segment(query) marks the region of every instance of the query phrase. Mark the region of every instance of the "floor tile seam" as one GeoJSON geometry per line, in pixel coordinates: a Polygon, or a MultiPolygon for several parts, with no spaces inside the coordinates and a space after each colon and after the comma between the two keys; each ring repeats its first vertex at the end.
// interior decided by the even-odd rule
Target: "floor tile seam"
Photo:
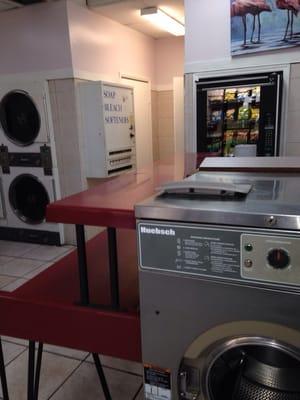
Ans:
{"type": "Polygon", "coordinates": [[[80,362],[79,363],[74,369],[73,369],[71,373],[68,374],[68,375],[63,381],[50,395],[47,399],[48,400],[50,400],[65,384],[78,369],[83,365],[84,361],[82,360],[75,360],[80,362]]]}
{"type": "Polygon", "coordinates": [[[66,249],[65,251],[61,252],[60,252],[52,257],[48,260],[43,259],[36,257],[26,257],[26,256],[31,250],[19,256],[21,257],[18,258],[24,258],[32,260],[43,261],[50,261],[61,256],[65,255],[73,250],[66,249]]]}
{"type": "Polygon", "coordinates": [[[50,259],[33,258],[22,257],[19,258],[25,259],[31,261],[35,261],[43,263],[41,264],[49,263],[53,261],[53,262],[57,260],[58,257],[54,257],[50,259]]]}
{"type": "Polygon", "coordinates": [[[48,260],[35,258],[25,257],[21,257],[19,258],[25,259],[31,261],[37,261],[45,263],[50,262],[56,258],[57,257],[54,257],[48,260]]]}
{"type": "Polygon", "coordinates": [[[21,255],[17,256],[13,255],[6,255],[1,253],[1,250],[0,253],[0,257],[5,257],[13,259],[13,260],[10,260],[4,263],[8,263],[12,261],[15,259],[20,259],[35,260],[29,257],[25,257],[21,255]]]}
{"type": "MultiPolygon", "coordinates": [[[[15,280],[10,282],[4,286],[0,286],[0,290],[2,291],[6,291],[7,293],[7,290],[4,289],[6,288],[13,284],[18,280],[22,279],[23,280],[27,281],[30,279],[26,279],[21,277],[13,277],[16,278],[15,280]]],[[[24,282],[22,283],[16,287],[8,291],[9,293],[11,293],[18,289],[22,286],[26,284],[24,283],[28,283],[26,282],[24,282]]]]}
{"type": "MultiPolygon", "coordinates": [[[[4,342],[10,343],[11,344],[15,344],[23,347],[28,348],[28,345],[21,344],[18,342],[12,340],[14,339],[9,340],[11,339],[2,339],[1,335],[0,338],[1,336],[1,341],[4,342]]],[[[27,339],[15,338],[17,340],[25,340],[27,339]]]]}
{"type": "Polygon", "coordinates": [[[93,354],[92,353],[88,353],[86,357],[81,361],[86,362],[89,356],[93,354]]]}
{"type": "MultiPolygon", "coordinates": [[[[43,263],[37,267],[25,273],[22,277],[25,277],[33,273],[38,270],[46,264],[48,264],[48,262],[45,262],[43,263]]],[[[52,265],[52,264],[48,266],[49,267],[53,266],[52,265]]],[[[29,279],[33,279],[31,278],[26,278],[29,279]]]]}
{"type": "Polygon", "coordinates": [[[10,274],[1,273],[1,270],[0,272],[0,276],[10,277],[13,278],[17,278],[15,279],[20,278],[18,276],[8,275],[10,274]]]}
{"type": "Polygon", "coordinates": [[[32,262],[32,261],[40,263],[39,264],[39,265],[33,268],[35,269],[40,267],[44,264],[48,263],[48,261],[42,260],[32,259],[28,258],[16,257],[15,259],[11,260],[8,262],[2,265],[1,267],[6,267],[10,264],[12,264],[17,260],[22,260],[22,261],[24,260],[32,262]]]}
{"type": "MultiPolygon", "coordinates": [[[[91,353],[85,352],[88,354],[82,358],[78,358],[62,354],[54,351],[48,350],[47,351],[44,347],[43,349],[43,352],[49,353],[53,355],[62,357],[73,360],[78,361],[86,361],[88,357],[89,357],[91,353]]],[[[20,346],[24,348],[24,352],[27,348],[28,350],[28,345],[22,344],[19,343],[12,340],[6,339],[2,339],[2,343],[8,343],[20,346]]],[[[45,347],[48,344],[44,344],[45,347]]],[[[22,339],[25,340],[27,339],[22,339]]],[[[78,349],[73,349],[76,350],[78,349]]],[[[80,351],[82,350],[77,350],[80,351]]]]}
{"type": "Polygon", "coordinates": [[[4,255],[0,253],[0,258],[2,257],[9,258],[9,260],[2,263],[1,266],[4,266],[9,263],[16,260],[23,259],[23,257],[12,256],[4,255]]]}
{"type": "Polygon", "coordinates": [[[5,368],[6,368],[19,357],[25,352],[29,349],[28,348],[24,346],[21,346],[25,348],[19,353],[19,354],[14,357],[7,363],[5,363],[5,368]]]}
{"type": "MultiPolygon", "coordinates": [[[[18,279],[19,278],[23,278],[27,279],[26,276],[26,274],[20,275],[10,275],[3,273],[1,273],[1,266],[0,269],[0,276],[4,276],[16,278],[18,279]]],[[[33,270],[29,272],[26,273],[28,274],[32,272],[33,272],[33,270]]]]}
{"type": "MultiPolygon", "coordinates": [[[[123,369],[118,368],[107,365],[101,361],[102,366],[105,368],[113,370],[124,373],[138,377],[142,377],[142,374],[140,374],[130,371],[123,369]]],[[[94,364],[94,362],[92,361],[86,360],[85,362],[90,364],[94,364]]],[[[99,355],[100,359],[101,360],[101,355],[99,355]]]]}
{"type": "MultiPolygon", "coordinates": [[[[89,355],[89,353],[87,353],[87,355],[82,358],[73,357],[68,355],[67,355],[54,351],[43,349],[43,352],[45,352],[53,355],[62,357],[73,360],[78,361],[85,361],[86,359],[89,355]]],[[[80,351],[82,350],[77,350],[80,351]]],[[[75,348],[74,350],[76,350],[75,348]]]]}
{"type": "MultiPolygon", "coordinates": [[[[39,265],[38,265],[21,275],[17,275],[16,277],[25,278],[47,264],[49,264],[48,267],[50,267],[55,263],[56,259],[52,260],[44,261],[46,260],[41,260],[25,258],[17,258],[16,256],[16,259],[21,260],[19,259],[25,260],[23,259],[30,261],[38,261],[39,263],[39,265]]],[[[16,275],[9,275],[4,273],[1,273],[1,268],[5,267],[6,268],[8,267],[10,263],[14,264],[13,263],[14,260],[10,260],[10,261],[0,266],[0,275],[10,276],[15,277],[16,275]]],[[[27,278],[30,279],[32,278],[27,278]]]]}
{"type": "Polygon", "coordinates": [[[133,397],[133,399],[131,400],[136,400],[143,388],[143,383],[141,383],[137,391],[133,397]]]}

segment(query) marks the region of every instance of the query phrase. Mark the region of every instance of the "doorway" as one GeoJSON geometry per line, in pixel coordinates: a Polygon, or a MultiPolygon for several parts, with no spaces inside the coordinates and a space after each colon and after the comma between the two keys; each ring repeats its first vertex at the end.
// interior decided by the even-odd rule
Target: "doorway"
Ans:
{"type": "Polygon", "coordinates": [[[137,170],[138,172],[145,168],[153,165],[152,129],[151,100],[151,89],[149,81],[122,74],[121,79],[122,83],[123,83],[134,88],[134,103],[135,121],[136,143],[136,150],[137,170]]]}

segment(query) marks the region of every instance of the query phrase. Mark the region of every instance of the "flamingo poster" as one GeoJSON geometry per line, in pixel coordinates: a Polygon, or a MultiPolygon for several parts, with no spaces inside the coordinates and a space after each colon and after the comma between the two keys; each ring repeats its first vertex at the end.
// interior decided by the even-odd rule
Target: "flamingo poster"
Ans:
{"type": "Polygon", "coordinates": [[[232,56],[291,47],[300,46],[300,0],[231,0],[231,52],[232,56]]]}

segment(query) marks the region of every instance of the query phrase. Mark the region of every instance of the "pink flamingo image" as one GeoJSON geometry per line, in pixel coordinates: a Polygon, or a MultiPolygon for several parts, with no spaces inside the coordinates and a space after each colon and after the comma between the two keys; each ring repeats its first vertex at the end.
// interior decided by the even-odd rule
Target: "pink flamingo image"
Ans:
{"type": "Polygon", "coordinates": [[[288,33],[289,27],[290,29],[290,33],[289,38],[292,39],[294,34],[293,32],[294,16],[297,16],[300,9],[300,4],[299,0],[276,0],[276,5],[278,9],[285,10],[287,11],[287,23],[286,27],[285,34],[282,40],[285,41],[287,40],[288,33]]]}
{"type": "Polygon", "coordinates": [[[261,25],[260,14],[263,12],[270,12],[272,11],[271,7],[267,4],[266,0],[235,0],[231,6],[231,17],[237,16],[242,17],[243,24],[244,28],[244,39],[243,46],[246,46],[247,42],[247,22],[246,17],[248,13],[253,16],[252,30],[250,42],[254,43],[260,43],[261,37],[261,25]],[[256,17],[258,20],[258,34],[256,42],[254,40],[254,36],[256,25],[256,17]]]}

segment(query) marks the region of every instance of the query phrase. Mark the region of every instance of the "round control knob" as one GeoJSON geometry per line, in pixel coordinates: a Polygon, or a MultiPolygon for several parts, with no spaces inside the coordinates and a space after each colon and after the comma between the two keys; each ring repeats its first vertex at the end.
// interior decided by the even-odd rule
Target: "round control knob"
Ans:
{"type": "Polygon", "coordinates": [[[267,258],[269,265],[276,269],[283,269],[289,266],[290,262],[290,257],[287,251],[279,248],[280,249],[273,249],[269,251],[267,258]]]}

